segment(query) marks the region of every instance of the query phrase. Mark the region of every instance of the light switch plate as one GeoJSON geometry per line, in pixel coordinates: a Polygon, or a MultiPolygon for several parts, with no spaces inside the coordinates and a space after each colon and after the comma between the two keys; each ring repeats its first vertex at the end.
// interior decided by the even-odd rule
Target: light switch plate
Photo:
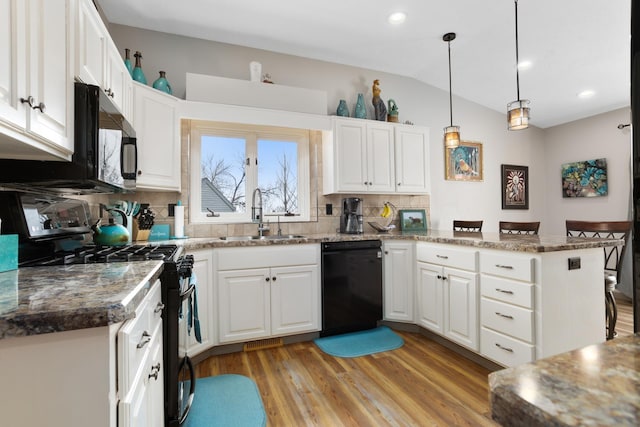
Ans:
{"type": "Polygon", "coordinates": [[[581,261],[580,257],[573,257],[568,259],[568,268],[569,270],[573,270],[580,269],[581,267],[581,261]]]}

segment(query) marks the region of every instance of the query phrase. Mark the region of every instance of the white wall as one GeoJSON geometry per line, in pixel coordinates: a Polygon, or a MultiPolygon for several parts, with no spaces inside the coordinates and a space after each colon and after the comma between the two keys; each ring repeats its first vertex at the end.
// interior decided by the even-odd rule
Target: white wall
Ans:
{"type": "MultiPolygon", "coordinates": [[[[246,80],[250,79],[249,62],[256,61],[261,62],[263,71],[269,73],[276,84],[322,90],[327,92],[328,103],[327,114],[335,114],[339,99],[345,99],[352,112],[358,93],[364,93],[369,117],[373,116],[371,85],[374,79],[380,79],[383,100],[393,98],[398,105],[400,122],[407,120],[430,128],[431,177],[433,190],[430,203],[430,227],[436,229],[451,229],[453,219],[485,219],[485,231],[497,231],[498,220],[537,220],[543,217],[544,195],[544,133],[535,127],[521,132],[509,132],[506,128],[506,104],[513,99],[505,99],[505,111],[497,112],[457,97],[453,97],[454,123],[460,125],[463,140],[483,142],[484,160],[484,182],[444,181],[444,151],[442,141],[442,128],[449,124],[448,93],[411,78],[359,68],[226,44],[139,29],[115,24],[110,26],[113,39],[123,53],[125,47],[143,54],[142,66],[150,85],[161,70],[165,71],[177,97],[185,97],[185,73],[190,72],[246,80]],[[501,210],[500,167],[504,163],[530,166],[530,210],[501,210]]],[[[546,231],[543,224],[540,231],[546,231]]]]}

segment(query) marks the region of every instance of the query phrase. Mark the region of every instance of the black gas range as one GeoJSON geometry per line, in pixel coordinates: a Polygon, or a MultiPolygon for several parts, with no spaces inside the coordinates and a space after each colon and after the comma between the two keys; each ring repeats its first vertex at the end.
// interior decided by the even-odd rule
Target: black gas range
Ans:
{"type": "Polygon", "coordinates": [[[165,421],[165,426],[178,426],[185,421],[194,398],[196,378],[193,366],[182,344],[190,331],[186,326],[197,322],[195,302],[195,275],[193,271],[194,256],[184,254],[181,246],[170,244],[132,244],[121,246],[103,246],[87,243],[87,238],[90,234],[92,221],[87,201],[40,194],[0,191],[0,216],[3,234],[19,234],[18,260],[19,268],[28,267],[40,268],[78,264],[112,263],[133,262],[154,260],[163,261],[163,270],[160,277],[163,307],[163,329],[165,421]]]}

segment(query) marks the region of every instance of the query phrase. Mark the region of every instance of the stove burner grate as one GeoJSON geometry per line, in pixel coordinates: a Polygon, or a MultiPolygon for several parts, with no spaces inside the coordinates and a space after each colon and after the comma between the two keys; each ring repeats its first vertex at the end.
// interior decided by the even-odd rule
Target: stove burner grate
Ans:
{"type": "Polygon", "coordinates": [[[87,245],[75,249],[71,251],[61,251],[57,252],[50,257],[33,261],[22,265],[23,266],[40,266],[61,265],[124,262],[155,260],[162,260],[169,261],[173,259],[177,251],[177,245],[130,245],[115,247],[91,245],[87,245]]]}

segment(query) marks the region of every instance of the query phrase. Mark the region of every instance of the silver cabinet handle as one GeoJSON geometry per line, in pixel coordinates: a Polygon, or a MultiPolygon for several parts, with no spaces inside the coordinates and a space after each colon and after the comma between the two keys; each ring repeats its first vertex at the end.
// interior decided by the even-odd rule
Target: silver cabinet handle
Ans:
{"type": "Polygon", "coordinates": [[[39,109],[41,113],[45,113],[44,112],[46,108],[45,104],[42,102],[41,102],[37,105],[32,106],[32,109],[37,110],[35,109],[39,109]]]}
{"type": "Polygon", "coordinates": [[[500,289],[501,288],[495,288],[496,291],[499,292],[506,294],[508,294],[513,295],[514,293],[513,291],[500,289]]]}
{"type": "Polygon", "coordinates": [[[498,343],[495,343],[495,346],[502,350],[512,353],[514,352],[514,350],[510,348],[506,347],[504,347],[498,343]]]}
{"type": "Polygon", "coordinates": [[[509,319],[513,319],[513,316],[509,315],[506,315],[499,312],[495,312],[496,315],[501,317],[509,319]]]}
{"type": "Polygon", "coordinates": [[[29,107],[33,108],[34,98],[31,96],[26,97],[28,98],[24,98],[22,97],[20,98],[20,102],[24,104],[25,103],[26,103],[30,106],[29,107]]]}
{"type": "Polygon", "coordinates": [[[436,257],[442,259],[448,259],[448,256],[444,256],[442,255],[436,254],[436,257]]]}
{"type": "Polygon", "coordinates": [[[161,364],[160,366],[160,362],[156,363],[158,364],[152,366],[151,372],[148,376],[148,378],[152,378],[152,377],[157,381],[160,370],[161,364]]]}
{"type": "Polygon", "coordinates": [[[158,313],[163,311],[162,310],[166,307],[165,306],[162,302],[158,302],[156,308],[154,309],[154,313],[158,313]]]}
{"type": "Polygon", "coordinates": [[[504,265],[496,264],[495,267],[499,268],[512,270],[515,267],[508,265],[504,265]]]}
{"type": "Polygon", "coordinates": [[[151,341],[151,333],[150,335],[147,331],[143,331],[140,342],[138,343],[136,347],[139,349],[142,348],[151,341]]]}

